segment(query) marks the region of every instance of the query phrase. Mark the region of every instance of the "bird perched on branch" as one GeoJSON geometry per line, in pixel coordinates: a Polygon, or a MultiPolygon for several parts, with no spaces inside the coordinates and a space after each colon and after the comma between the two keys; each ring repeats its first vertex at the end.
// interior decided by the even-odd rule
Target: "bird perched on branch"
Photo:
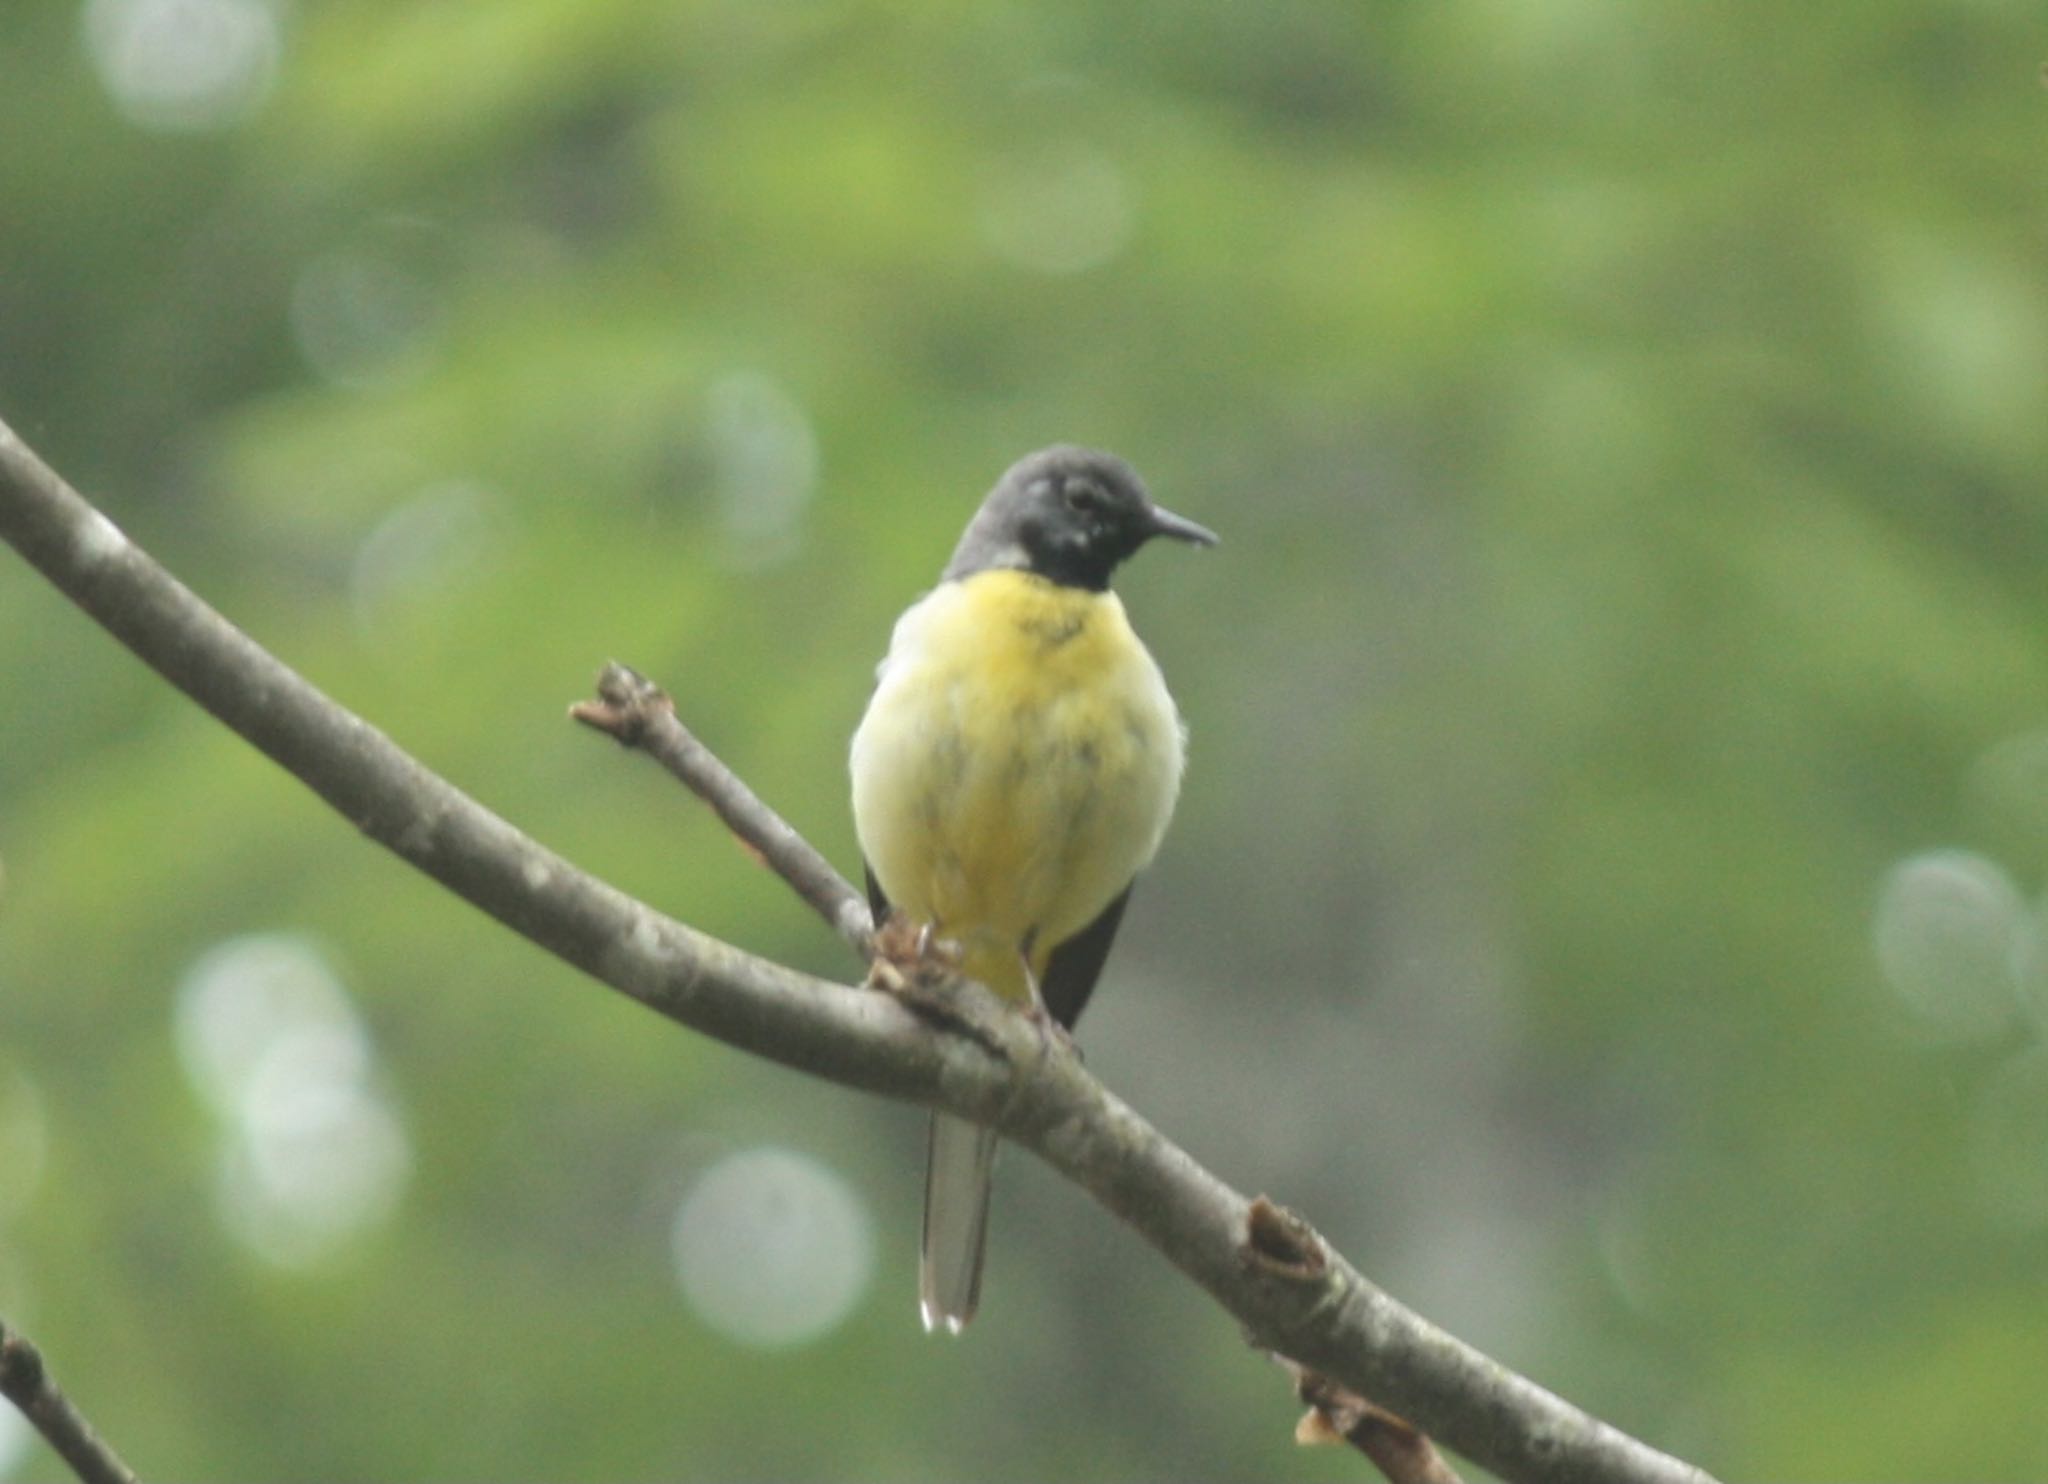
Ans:
{"type": "MultiPolygon", "coordinates": [[[[971,520],[936,588],[901,615],[851,751],[854,816],[878,927],[890,917],[916,925],[921,943],[941,942],[965,974],[1050,1024],[1070,1030],[1095,985],[1128,900],[1134,876],[1154,857],[1176,802],[1184,760],[1183,725],[1158,669],[1108,585],[1115,569],[1156,536],[1208,547],[1218,539],[1207,529],[1155,505],[1130,465],[1107,454],[1062,444],[1028,455],[1004,473],[971,520]]],[[[919,1279],[924,1325],[959,1333],[977,1308],[996,1134],[951,1114],[933,1115],[919,1279]]]]}

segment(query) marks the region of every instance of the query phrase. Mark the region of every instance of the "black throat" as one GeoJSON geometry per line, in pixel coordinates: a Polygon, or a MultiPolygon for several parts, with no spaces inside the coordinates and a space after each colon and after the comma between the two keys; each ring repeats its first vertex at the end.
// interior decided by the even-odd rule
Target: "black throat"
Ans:
{"type": "Polygon", "coordinates": [[[1086,547],[1032,553],[1025,569],[1058,585],[1098,593],[1109,591],[1111,578],[1120,558],[1086,547]]]}

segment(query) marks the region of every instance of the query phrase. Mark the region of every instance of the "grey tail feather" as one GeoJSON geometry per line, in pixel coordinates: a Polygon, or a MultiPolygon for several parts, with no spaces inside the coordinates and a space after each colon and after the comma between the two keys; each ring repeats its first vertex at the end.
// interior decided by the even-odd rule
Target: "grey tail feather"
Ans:
{"type": "Polygon", "coordinates": [[[920,1307],[925,1328],[959,1334],[973,1316],[978,1303],[989,1208],[992,1172],[998,1141],[995,1133],[974,1123],[945,1114],[934,1114],[930,1134],[920,1268],[920,1307]]]}

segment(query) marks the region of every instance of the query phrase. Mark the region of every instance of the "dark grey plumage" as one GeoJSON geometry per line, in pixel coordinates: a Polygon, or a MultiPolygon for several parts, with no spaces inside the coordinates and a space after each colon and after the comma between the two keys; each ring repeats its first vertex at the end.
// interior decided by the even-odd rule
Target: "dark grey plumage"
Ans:
{"type": "Polygon", "coordinates": [[[1025,456],[1002,475],[970,522],[942,576],[950,581],[994,568],[1025,569],[1064,585],[1106,591],[1115,568],[1151,539],[1163,536],[1200,545],[1215,545],[1218,539],[1208,529],[1155,505],[1133,467],[1114,455],[1073,445],[1055,445],[1025,456]]]}

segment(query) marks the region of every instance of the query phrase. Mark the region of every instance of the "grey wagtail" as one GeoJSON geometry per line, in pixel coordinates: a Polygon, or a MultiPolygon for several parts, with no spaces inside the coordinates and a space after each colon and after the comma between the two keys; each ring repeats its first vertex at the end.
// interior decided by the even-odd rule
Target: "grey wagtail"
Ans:
{"type": "MultiPolygon", "coordinates": [[[[1003,474],[969,524],[936,588],[902,614],[851,749],[853,811],[878,928],[893,913],[956,953],[961,971],[1003,997],[1070,1030],[1097,981],[1138,873],[1155,855],[1176,802],[1184,761],[1184,728],[1158,668],[1108,586],[1115,568],[1155,536],[1214,546],[1215,534],[1154,504],[1131,466],[1107,454],[1062,444],[1028,455],[1003,474]]],[[[940,1113],[931,1121],[920,1271],[921,1311],[926,1328],[960,1332],[978,1305],[996,1135],[973,1123],[940,1113]]]]}

